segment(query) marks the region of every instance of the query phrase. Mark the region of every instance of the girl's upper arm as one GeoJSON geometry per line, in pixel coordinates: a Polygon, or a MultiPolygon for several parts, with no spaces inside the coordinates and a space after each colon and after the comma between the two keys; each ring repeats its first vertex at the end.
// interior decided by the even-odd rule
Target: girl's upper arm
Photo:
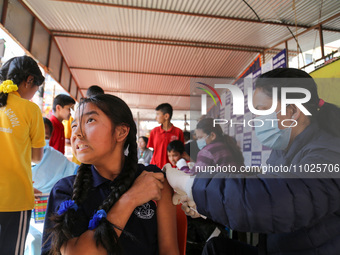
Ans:
{"type": "Polygon", "coordinates": [[[172,203],[172,199],[173,191],[165,178],[164,187],[162,191],[162,198],[158,201],[157,208],[158,237],[159,251],[159,255],[170,254],[179,254],[177,236],[177,228],[176,211],[176,207],[172,203]]]}
{"type": "Polygon", "coordinates": [[[33,162],[37,164],[42,160],[44,152],[43,148],[44,150],[43,146],[42,148],[32,148],[32,153],[31,157],[32,161],[33,162]]]}

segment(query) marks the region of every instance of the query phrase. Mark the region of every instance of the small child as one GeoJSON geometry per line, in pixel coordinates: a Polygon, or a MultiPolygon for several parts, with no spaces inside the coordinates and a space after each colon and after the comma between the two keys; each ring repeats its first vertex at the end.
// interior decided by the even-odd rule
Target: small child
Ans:
{"type": "Polygon", "coordinates": [[[69,119],[71,115],[71,109],[74,105],[75,104],[75,100],[71,97],[67,95],[63,94],[58,94],[55,98],[53,102],[53,114],[50,119],[53,125],[53,131],[51,136],[49,145],[63,154],[64,154],[65,150],[65,138],[64,127],[62,123],[63,120],[69,120],[69,119]]]}
{"type": "Polygon", "coordinates": [[[170,142],[167,147],[167,153],[169,161],[173,167],[177,167],[180,170],[190,174],[192,172],[191,171],[186,161],[183,157],[185,150],[184,144],[180,141],[179,140],[175,140],[175,141],[170,142]]]}

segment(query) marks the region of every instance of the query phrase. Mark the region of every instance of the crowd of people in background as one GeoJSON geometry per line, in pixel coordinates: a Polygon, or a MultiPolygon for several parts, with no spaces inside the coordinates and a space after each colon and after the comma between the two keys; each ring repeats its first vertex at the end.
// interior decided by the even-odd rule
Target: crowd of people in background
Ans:
{"type": "MultiPolygon", "coordinates": [[[[137,137],[137,129],[129,106],[120,98],[105,93],[101,87],[96,85],[89,87],[86,96],[77,103],[72,97],[62,94],[55,96],[53,103],[53,114],[50,119],[43,118],[38,106],[29,101],[45,80],[36,62],[27,56],[13,58],[4,64],[0,71],[0,127],[1,151],[0,190],[3,195],[0,201],[0,254],[23,254],[35,197],[43,193],[49,194],[43,233],[36,237],[34,250],[38,254],[105,254],[277,254],[333,255],[340,253],[340,180],[335,172],[327,172],[311,177],[304,173],[295,172],[245,175],[241,173],[209,173],[196,171],[210,166],[232,166],[240,170],[244,164],[244,157],[234,138],[224,133],[219,125],[215,125],[213,118],[201,118],[194,131],[183,131],[172,124],[173,107],[165,102],[155,108],[156,121],[161,124],[151,131],[149,137],[143,136],[137,137]],[[260,233],[258,246],[252,246],[246,243],[244,237],[245,232],[260,233]],[[72,146],[73,163],[64,156],[65,146],[72,146]],[[238,238],[230,239],[230,229],[239,234],[238,238]],[[183,240],[188,240],[192,244],[187,246],[183,240]]],[[[312,98],[302,105],[313,114],[307,117],[295,104],[283,105],[279,104],[272,115],[277,120],[290,119],[293,125],[283,126],[279,120],[274,125],[254,128],[260,142],[273,150],[267,162],[273,166],[336,165],[340,166],[340,109],[319,98],[315,82],[306,72],[291,68],[279,68],[263,74],[256,80],[256,87],[253,97],[254,107],[258,110],[269,110],[273,101],[273,88],[302,87],[310,92],[312,98]],[[286,113],[284,117],[281,107],[285,107],[286,113]],[[296,78],[304,79],[296,83],[296,78]]],[[[299,98],[299,94],[292,94],[293,98],[299,98]]]]}

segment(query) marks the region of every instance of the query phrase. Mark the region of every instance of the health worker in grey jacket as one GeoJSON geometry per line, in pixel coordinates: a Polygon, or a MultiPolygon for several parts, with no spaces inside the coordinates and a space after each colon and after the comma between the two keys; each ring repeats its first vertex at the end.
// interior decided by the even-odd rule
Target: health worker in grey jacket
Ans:
{"type": "Polygon", "coordinates": [[[277,94],[278,101],[274,112],[265,116],[259,115],[256,119],[264,124],[255,128],[256,135],[262,144],[273,149],[266,165],[286,170],[262,173],[258,173],[249,177],[242,173],[220,173],[214,174],[198,173],[194,176],[189,176],[175,169],[167,169],[167,178],[171,186],[182,194],[187,205],[196,208],[199,213],[236,231],[261,233],[258,248],[254,249],[246,249],[243,244],[230,241],[224,243],[212,241],[205,250],[206,254],[225,254],[230,251],[234,254],[311,255],[340,255],[340,110],[334,105],[326,102],[318,97],[316,84],[310,75],[301,70],[289,68],[279,68],[263,74],[257,80],[252,104],[258,110],[267,110],[271,108],[277,94]],[[297,92],[287,94],[286,98],[291,99],[289,103],[281,106],[281,102],[285,100],[285,89],[297,92]],[[306,97],[305,103],[299,104],[306,97]]]}

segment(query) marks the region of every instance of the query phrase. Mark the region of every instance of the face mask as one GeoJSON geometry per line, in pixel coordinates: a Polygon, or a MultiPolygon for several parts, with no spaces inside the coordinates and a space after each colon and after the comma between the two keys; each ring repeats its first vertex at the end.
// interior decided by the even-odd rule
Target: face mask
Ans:
{"type": "Polygon", "coordinates": [[[210,135],[206,136],[205,138],[197,139],[196,143],[197,141],[197,145],[199,149],[200,150],[201,150],[207,145],[206,142],[206,138],[210,137],[208,136],[210,135]]]}
{"type": "Polygon", "coordinates": [[[45,139],[46,145],[49,145],[49,141],[51,141],[49,139],[45,139]]]}
{"type": "Polygon", "coordinates": [[[281,109],[278,113],[274,112],[272,114],[258,117],[255,119],[262,120],[264,124],[264,125],[260,127],[255,126],[255,132],[257,137],[262,144],[272,149],[281,150],[282,150],[286,149],[289,143],[290,138],[291,134],[291,127],[293,124],[289,127],[284,129],[279,129],[278,125],[278,121],[266,121],[266,119],[277,119],[277,114],[281,112],[281,109]]]}

